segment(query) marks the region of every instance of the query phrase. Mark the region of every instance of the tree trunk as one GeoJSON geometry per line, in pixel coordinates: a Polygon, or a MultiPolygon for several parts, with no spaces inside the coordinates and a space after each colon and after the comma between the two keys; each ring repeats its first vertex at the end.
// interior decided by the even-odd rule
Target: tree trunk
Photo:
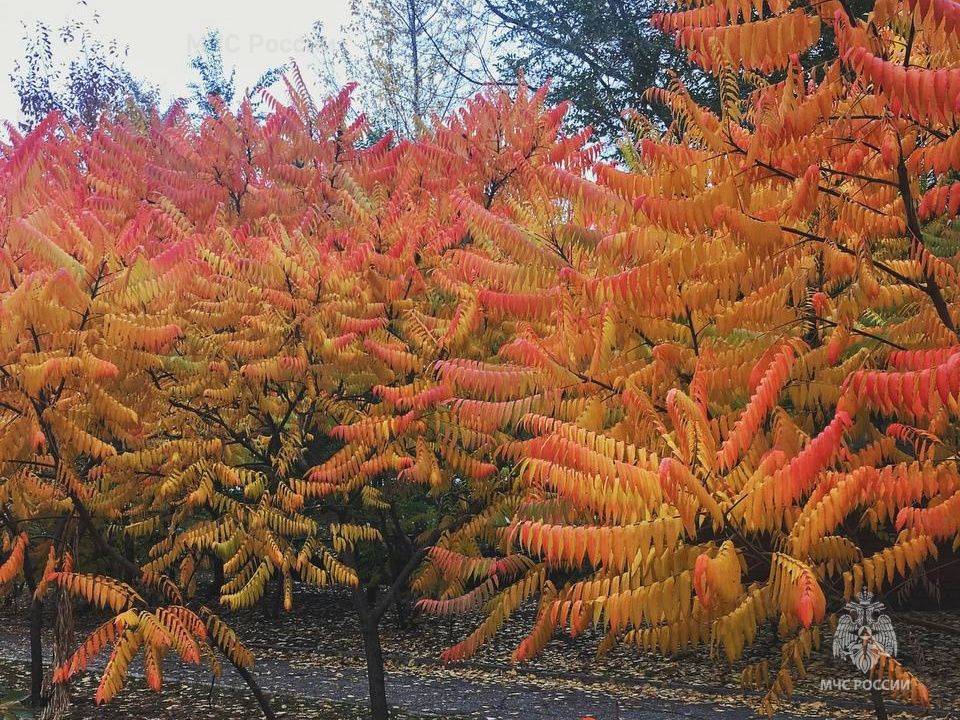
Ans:
{"type": "MultiPolygon", "coordinates": [[[[74,625],[72,604],[69,595],[62,589],[58,589],[56,593],[56,617],[54,623],[53,648],[53,667],[58,667],[69,659],[73,645],[74,625]]],[[[67,683],[52,683],[48,676],[44,689],[45,699],[45,706],[38,720],[59,720],[67,715],[70,704],[70,697],[67,683]]]]}
{"type": "Polygon", "coordinates": [[[411,626],[409,607],[405,596],[399,593],[398,593],[394,600],[394,607],[397,618],[397,623],[400,628],[406,630],[411,626]]]}
{"type": "Polygon", "coordinates": [[[421,549],[412,554],[391,585],[381,594],[376,586],[358,587],[354,590],[353,599],[360,623],[360,629],[363,639],[367,666],[370,702],[370,711],[372,720],[387,720],[389,713],[386,699],[384,663],[379,633],[379,624],[386,611],[405,585],[411,574],[426,555],[426,549],[421,549]]]}
{"type": "Polygon", "coordinates": [[[209,585],[203,591],[203,597],[209,602],[218,601],[224,581],[223,563],[220,559],[214,552],[210,551],[205,555],[209,560],[212,574],[213,576],[209,585]]]}
{"type": "Polygon", "coordinates": [[[240,665],[234,663],[234,667],[244,680],[260,707],[266,720],[276,720],[276,716],[271,707],[269,701],[256,681],[248,670],[240,665]]]}
{"type": "Polygon", "coordinates": [[[884,699],[881,691],[873,688],[870,692],[877,720],[888,720],[888,717],[884,702],[884,699]]]}
{"type": "Polygon", "coordinates": [[[31,598],[29,611],[30,631],[31,679],[29,704],[33,707],[39,707],[42,703],[43,675],[43,660],[41,635],[43,615],[43,604],[41,598],[31,598]]]}
{"type": "Polygon", "coordinates": [[[372,720],[386,720],[390,717],[386,699],[384,662],[379,634],[379,628],[377,620],[361,618],[361,631],[363,638],[365,655],[367,667],[370,704],[370,716],[372,720]]]}
{"type": "Polygon", "coordinates": [[[283,585],[281,576],[277,575],[271,580],[272,592],[266,604],[265,613],[266,619],[276,620],[280,618],[283,601],[283,585]]]}

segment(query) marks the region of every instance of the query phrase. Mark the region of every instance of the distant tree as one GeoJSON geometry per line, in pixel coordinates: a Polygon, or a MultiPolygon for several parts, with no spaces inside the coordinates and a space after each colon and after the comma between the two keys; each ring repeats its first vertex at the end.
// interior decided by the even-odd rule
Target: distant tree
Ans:
{"type": "Polygon", "coordinates": [[[236,91],[236,69],[232,66],[228,71],[224,65],[221,37],[219,31],[208,31],[202,40],[200,51],[191,59],[190,64],[198,75],[198,79],[188,85],[192,93],[192,99],[201,114],[216,114],[216,109],[211,103],[211,96],[219,97],[228,107],[232,102],[236,91]]]}
{"type": "Polygon", "coordinates": [[[663,10],[663,3],[656,0],[484,0],[491,21],[500,25],[496,46],[503,52],[500,65],[504,76],[512,76],[521,69],[534,85],[552,77],[552,95],[556,100],[569,99],[573,106],[569,119],[573,125],[590,124],[605,136],[616,136],[621,130],[620,114],[626,108],[648,108],[643,100],[643,92],[656,85],[663,87],[668,81],[668,72],[675,72],[683,79],[696,99],[711,104],[716,95],[714,83],[701,71],[693,66],[668,37],[652,28],[648,20],[653,13],[663,10]]]}
{"type": "Polygon", "coordinates": [[[478,11],[481,7],[476,0],[353,0],[350,20],[344,31],[345,40],[332,49],[326,41],[322,24],[316,23],[307,38],[307,48],[314,57],[313,70],[332,87],[353,80],[359,84],[358,99],[371,121],[374,134],[392,130],[404,136],[415,135],[422,122],[434,114],[445,115],[485,83],[496,79],[485,68],[483,54],[489,47],[478,11]]]}
{"type": "Polygon", "coordinates": [[[22,40],[24,49],[22,58],[16,61],[9,79],[18,95],[22,118],[21,127],[26,130],[32,128],[52,111],[58,110],[71,122],[94,126],[104,112],[145,111],[158,103],[158,90],[134,76],[125,66],[128,49],[114,40],[105,42],[95,36],[91,28],[99,23],[99,17],[95,14],[89,19],[74,19],[59,27],[54,27],[43,21],[37,21],[31,26],[24,25],[22,40]]]}
{"type": "MultiPolygon", "coordinates": [[[[224,62],[222,39],[219,30],[209,30],[203,37],[199,52],[191,58],[190,66],[197,73],[198,79],[188,84],[192,94],[191,99],[195,106],[198,116],[218,115],[217,102],[211,102],[212,98],[219,98],[225,106],[231,107],[237,95],[236,68],[232,66],[227,68],[224,62]]],[[[243,96],[251,99],[255,105],[260,91],[270,86],[280,78],[285,70],[284,65],[268,69],[260,76],[255,84],[243,92],[243,96]]]]}

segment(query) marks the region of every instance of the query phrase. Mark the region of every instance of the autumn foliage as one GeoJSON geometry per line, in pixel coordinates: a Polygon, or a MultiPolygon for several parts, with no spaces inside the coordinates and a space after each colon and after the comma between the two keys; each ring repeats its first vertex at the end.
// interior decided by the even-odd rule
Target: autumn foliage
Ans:
{"type": "MultiPolygon", "coordinates": [[[[760,688],[764,711],[788,694],[835,609],[864,587],[878,594],[895,587],[957,536],[960,482],[955,461],[960,368],[957,322],[956,131],[960,97],[954,4],[878,3],[867,20],[855,19],[839,2],[818,3],[815,9],[722,3],[691,5],[654,18],[721,86],[719,113],[697,105],[680,82],[650,91],[650,100],[669,106],[676,121],[663,133],[639,116],[630,116],[636,135],[623,149],[630,168],[596,164],[594,180],[554,167],[538,178],[568,212],[559,242],[562,267],[539,294],[553,309],[548,317],[517,314],[517,331],[498,353],[512,367],[459,386],[455,403],[464,421],[513,433],[499,455],[517,468],[514,494],[499,501],[507,528],[471,526],[448,535],[417,583],[422,591],[440,598],[420,604],[427,613],[481,608],[487,620],[444,656],[453,662],[474,654],[527,598],[538,597],[537,619],[513,659],[529,659],[560,630],[575,635],[594,625],[606,632],[600,652],[619,642],[668,653],[703,644],[728,661],[737,661],[769,620],[777,625],[783,657],[772,669],[764,659],[744,667],[744,684],[760,688]],[[533,564],[477,577],[475,556],[498,547],[502,557],[527,556],[533,564]],[[803,58],[815,48],[826,55],[832,42],[838,57],[810,66],[803,58]],[[864,554],[866,539],[883,549],[864,554]]],[[[875,671],[910,683],[909,702],[928,703],[927,688],[892,658],[875,671]]],[[[489,222],[484,229],[508,249],[515,237],[489,222]]]]}
{"type": "MultiPolygon", "coordinates": [[[[787,695],[845,597],[893,588],[960,536],[958,272],[960,16],[953,0],[880,1],[865,19],[838,3],[719,3],[685,4],[654,19],[721,87],[721,108],[699,107],[679,81],[648,92],[675,120],[665,129],[631,112],[623,164],[600,162],[588,131],[564,132],[564,107],[545,107],[545,90],[487,91],[412,141],[367,141],[365,118],[351,114],[348,89],[317,107],[297,81],[263,121],[246,106],[194,124],[181,114],[105,119],[95,129],[68,127],[54,114],[27,136],[13,134],[0,159],[0,497],[5,538],[0,587],[15,588],[20,573],[37,599],[55,586],[111,615],[53,675],[64,683],[101,651],[111,652],[96,699],[107,701],[121,689],[133,657],[142,652],[149,686],[160,688],[162,657],[249,668],[254,658],[220,615],[257,605],[273,590],[289,610],[300,585],[359,587],[365,582],[361,547],[387,554],[405,542],[407,567],[394,578],[421,594],[420,611],[438,615],[480,612],[478,629],[443,654],[448,662],[471,657],[525,602],[537,603],[536,619],[513,659],[530,659],[557,633],[601,628],[601,652],[619,642],[666,654],[701,645],[732,664],[770,623],[783,650],[773,668],[764,660],[745,665],[744,684],[761,689],[763,710],[787,695]],[[55,534],[75,525],[110,562],[83,569],[55,534]],[[401,532],[403,507],[413,501],[431,506],[435,523],[401,532]],[[135,561],[109,549],[121,537],[139,549],[135,561]],[[214,597],[200,586],[212,574],[214,597]]],[[[911,680],[908,701],[927,704],[927,688],[891,657],[875,672],[911,680]]]]}

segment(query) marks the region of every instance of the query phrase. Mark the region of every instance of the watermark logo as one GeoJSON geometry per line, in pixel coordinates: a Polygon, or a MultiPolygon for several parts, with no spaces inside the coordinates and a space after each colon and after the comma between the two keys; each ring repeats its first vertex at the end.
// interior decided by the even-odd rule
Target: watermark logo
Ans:
{"type": "Polygon", "coordinates": [[[896,635],[890,617],[882,612],[884,608],[883,603],[873,601],[873,594],[864,588],[856,601],[847,603],[845,607],[849,613],[840,617],[833,639],[832,649],[834,657],[847,659],[864,674],[869,673],[883,656],[896,657],[898,648],[896,635]]]}
{"type": "MultiPolygon", "coordinates": [[[[228,54],[261,53],[284,55],[307,52],[309,48],[308,39],[304,37],[280,36],[271,36],[255,32],[246,34],[228,33],[223,33],[218,36],[222,50],[228,54]]],[[[205,50],[208,35],[188,34],[187,39],[187,50],[191,55],[201,53],[205,50]]]]}

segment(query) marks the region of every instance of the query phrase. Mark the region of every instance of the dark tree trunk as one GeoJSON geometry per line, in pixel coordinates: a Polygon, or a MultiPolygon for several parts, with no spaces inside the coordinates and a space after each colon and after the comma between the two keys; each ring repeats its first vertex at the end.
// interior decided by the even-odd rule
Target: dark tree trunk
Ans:
{"type": "Polygon", "coordinates": [[[43,615],[43,604],[41,598],[32,598],[29,607],[30,635],[31,677],[29,704],[33,707],[39,707],[42,703],[43,677],[43,660],[41,636],[43,615]]]}
{"type": "Polygon", "coordinates": [[[281,614],[281,610],[283,603],[283,584],[281,575],[277,575],[272,582],[273,586],[273,591],[268,614],[269,619],[276,620],[280,618],[281,614]]]}
{"type": "Polygon", "coordinates": [[[374,720],[386,720],[390,717],[386,699],[384,663],[379,633],[379,625],[377,621],[371,618],[365,620],[361,617],[361,631],[363,638],[368,678],[370,706],[370,717],[374,720]]]}
{"type": "Polygon", "coordinates": [[[203,596],[208,602],[218,600],[224,581],[223,563],[220,559],[214,552],[210,551],[206,555],[209,561],[212,577],[208,586],[203,591],[203,596]]]}
{"type": "Polygon", "coordinates": [[[405,595],[402,595],[398,593],[394,600],[394,607],[397,618],[397,622],[399,627],[405,630],[409,629],[411,623],[410,620],[409,604],[405,595]]]}
{"type": "Polygon", "coordinates": [[[404,587],[411,574],[426,554],[426,550],[422,549],[411,555],[390,586],[381,593],[376,586],[355,588],[353,595],[353,599],[360,623],[368,674],[370,705],[370,717],[374,720],[386,720],[390,717],[386,699],[384,662],[379,633],[380,622],[385,613],[404,587]]]}
{"type": "Polygon", "coordinates": [[[877,720],[888,720],[888,717],[884,702],[884,699],[881,691],[873,688],[870,692],[872,702],[877,720]]]}
{"type": "MultiPolygon", "coordinates": [[[[52,667],[58,667],[69,660],[73,644],[74,628],[73,609],[70,597],[63,589],[57,589],[55,599],[56,614],[53,626],[53,650],[52,667]]],[[[70,705],[70,697],[67,683],[52,683],[52,678],[47,676],[44,685],[44,708],[37,720],[59,720],[67,716],[70,705]]]]}
{"type": "Polygon", "coordinates": [[[244,680],[260,707],[266,720],[276,720],[276,716],[272,709],[268,699],[251,674],[249,670],[239,665],[234,664],[234,667],[244,680]]]}

